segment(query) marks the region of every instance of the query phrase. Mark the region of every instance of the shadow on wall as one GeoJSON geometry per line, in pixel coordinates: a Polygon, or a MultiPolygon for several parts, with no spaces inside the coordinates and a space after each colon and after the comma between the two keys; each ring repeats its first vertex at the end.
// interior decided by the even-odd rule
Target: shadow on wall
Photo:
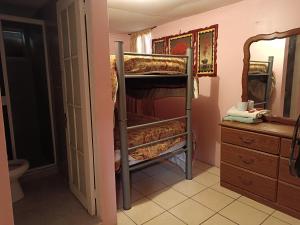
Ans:
{"type": "MultiPolygon", "coordinates": [[[[199,78],[200,88],[200,95],[198,99],[194,99],[192,103],[192,126],[194,134],[196,138],[196,151],[195,155],[197,159],[207,162],[211,164],[219,164],[220,158],[220,153],[217,146],[220,142],[220,129],[219,124],[221,120],[220,116],[220,112],[218,104],[219,94],[219,83],[220,77],[214,78],[199,78]]],[[[174,97],[159,100],[155,102],[155,113],[157,117],[164,118],[168,118],[180,116],[184,115],[184,105],[185,103],[184,98],[174,97]]]]}
{"type": "Polygon", "coordinates": [[[192,116],[193,130],[197,139],[196,148],[196,158],[203,161],[213,164],[219,163],[220,155],[220,151],[217,152],[217,146],[220,142],[220,129],[219,124],[221,120],[220,115],[220,111],[218,103],[219,101],[219,83],[220,77],[214,78],[200,78],[200,95],[198,99],[193,100],[192,110],[192,116]],[[203,90],[206,89],[206,95],[202,94],[203,90]]]}

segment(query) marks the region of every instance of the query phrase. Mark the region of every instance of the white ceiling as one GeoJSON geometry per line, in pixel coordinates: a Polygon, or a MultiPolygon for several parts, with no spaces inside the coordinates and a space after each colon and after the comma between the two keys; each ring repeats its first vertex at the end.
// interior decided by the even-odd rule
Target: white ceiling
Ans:
{"type": "MultiPolygon", "coordinates": [[[[165,23],[174,20],[189,16],[195,14],[204,12],[241,1],[243,0],[107,0],[108,4],[108,8],[110,29],[111,32],[120,33],[130,33],[136,31],[138,31],[165,23]]],[[[0,8],[4,5],[2,4],[20,7],[19,9],[30,9],[33,13],[46,4],[49,0],[0,0],[0,8]]]]}
{"type": "Polygon", "coordinates": [[[122,33],[128,33],[141,30],[162,24],[173,20],[185,17],[195,14],[200,13],[238,2],[243,0],[108,0],[108,7],[110,28],[111,32],[122,33]]]}

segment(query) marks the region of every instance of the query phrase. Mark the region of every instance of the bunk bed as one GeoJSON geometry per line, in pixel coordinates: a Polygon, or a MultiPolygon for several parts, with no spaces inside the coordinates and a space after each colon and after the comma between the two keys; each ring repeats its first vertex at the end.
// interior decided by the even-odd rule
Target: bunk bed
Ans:
{"type": "Polygon", "coordinates": [[[249,67],[248,78],[248,98],[255,101],[255,107],[261,108],[268,109],[270,105],[270,99],[272,91],[272,86],[275,80],[273,73],[273,66],[274,56],[269,56],[267,61],[250,61],[249,67]]]}
{"type": "Polygon", "coordinates": [[[191,108],[193,84],[193,77],[192,73],[193,61],[193,53],[191,49],[187,49],[187,54],[181,56],[175,55],[142,54],[123,52],[123,42],[116,42],[116,54],[115,59],[111,59],[113,91],[113,95],[117,95],[118,118],[115,127],[118,132],[115,135],[115,148],[120,150],[120,166],[123,191],[123,208],[126,210],[131,208],[130,175],[131,171],[137,170],[175,156],[181,154],[185,154],[185,167],[186,179],[192,179],[192,142],[191,119],[191,108]],[[180,88],[185,88],[185,115],[179,117],[162,120],[158,118],[127,113],[126,100],[127,93],[134,95],[138,93],[140,98],[144,97],[154,88],[165,88],[165,87],[173,89],[180,88]]]}

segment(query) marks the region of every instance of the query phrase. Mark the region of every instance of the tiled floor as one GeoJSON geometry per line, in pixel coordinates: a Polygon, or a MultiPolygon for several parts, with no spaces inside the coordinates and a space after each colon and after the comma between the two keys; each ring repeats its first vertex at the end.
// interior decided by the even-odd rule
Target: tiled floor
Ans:
{"type": "Polygon", "coordinates": [[[54,175],[56,176],[51,176],[41,179],[34,180],[23,183],[23,189],[26,197],[13,205],[14,213],[15,225],[101,225],[98,219],[90,216],[82,206],[70,192],[66,183],[60,176],[54,175]]]}
{"type": "MultiPolygon", "coordinates": [[[[134,225],[138,224],[153,225],[182,225],[186,224],[217,225],[300,225],[300,221],[292,217],[270,208],[220,186],[219,181],[219,169],[200,162],[195,162],[193,166],[194,180],[185,180],[183,172],[169,163],[164,163],[150,167],[132,174],[132,197],[133,205],[132,209],[127,211],[118,210],[118,225],[134,225]]],[[[15,225],[101,225],[97,218],[89,216],[85,210],[69,191],[66,183],[58,176],[55,176],[40,180],[23,184],[24,190],[26,197],[14,205],[15,225]]],[[[117,203],[121,206],[121,200],[117,203]]],[[[120,192],[118,196],[122,196],[120,192]]]]}
{"type": "MultiPolygon", "coordinates": [[[[219,168],[208,165],[198,161],[193,164],[193,181],[185,180],[183,172],[169,163],[164,163],[153,166],[132,174],[132,195],[133,207],[126,211],[119,209],[118,214],[118,225],[133,225],[137,224],[154,225],[182,225],[186,224],[193,225],[234,225],[238,224],[243,225],[300,225],[300,221],[292,217],[282,213],[220,186],[219,181],[220,172],[219,168]]],[[[120,208],[122,204],[119,193],[119,200],[118,204],[120,208]]]]}

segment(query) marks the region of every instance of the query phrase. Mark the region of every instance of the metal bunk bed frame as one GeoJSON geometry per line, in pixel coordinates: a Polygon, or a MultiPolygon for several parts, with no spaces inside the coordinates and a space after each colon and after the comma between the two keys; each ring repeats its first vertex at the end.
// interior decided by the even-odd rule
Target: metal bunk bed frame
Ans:
{"type": "Polygon", "coordinates": [[[149,54],[142,54],[127,52],[123,51],[123,41],[116,41],[116,62],[118,77],[118,89],[119,104],[118,117],[120,137],[121,167],[121,172],[123,191],[123,207],[126,211],[131,208],[130,174],[130,172],[150,165],[160,161],[163,159],[167,159],[184,152],[186,153],[186,179],[192,180],[192,141],[191,118],[191,110],[193,82],[193,52],[191,48],[187,49],[186,55],[171,55],[149,54]],[[183,116],[134,126],[127,127],[126,93],[126,88],[125,79],[132,79],[155,78],[167,78],[171,79],[175,77],[186,77],[185,115],[183,116]],[[187,58],[187,63],[186,74],[167,75],[151,74],[133,74],[135,75],[125,74],[124,67],[124,55],[129,55],[159,57],[166,57],[187,58]],[[128,148],[128,130],[150,126],[180,119],[185,119],[186,123],[186,132],[144,144],[128,148]],[[186,135],[186,143],[185,147],[176,150],[142,162],[129,166],[128,153],[138,148],[147,146],[178,137],[186,135]]]}
{"type": "Polygon", "coordinates": [[[270,98],[269,94],[271,90],[272,86],[272,78],[273,68],[274,56],[269,56],[268,59],[268,61],[256,61],[250,60],[250,64],[251,62],[256,63],[267,63],[268,65],[268,69],[267,73],[253,74],[248,74],[248,80],[251,79],[259,78],[261,76],[266,76],[266,88],[264,96],[264,100],[261,102],[255,103],[255,106],[259,105],[263,105],[265,109],[269,109],[270,103],[270,98]]]}

